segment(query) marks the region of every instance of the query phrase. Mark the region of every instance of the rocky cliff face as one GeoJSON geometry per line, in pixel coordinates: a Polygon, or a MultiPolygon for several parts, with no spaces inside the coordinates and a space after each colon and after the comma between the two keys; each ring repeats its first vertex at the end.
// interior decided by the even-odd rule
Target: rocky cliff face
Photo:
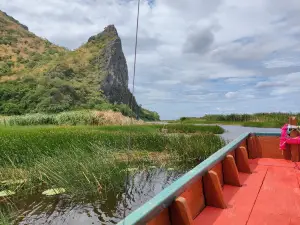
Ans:
{"type": "Polygon", "coordinates": [[[135,112],[139,107],[135,99],[132,95],[128,88],[128,69],[126,59],[122,49],[122,45],[121,40],[116,29],[114,25],[110,25],[105,28],[103,32],[95,36],[92,36],[89,40],[89,42],[104,39],[110,36],[110,40],[100,54],[100,58],[102,58],[100,65],[101,69],[100,70],[105,72],[105,76],[101,83],[100,88],[109,101],[112,103],[132,105],[135,112]]]}
{"type": "Polygon", "coordinates": [[[133,115],[132,111],[126,106],[119,104],[131,105],[134,112],[140,112],[141,117],[148,120],[159,119],[157,113],[151,112],[140,108],[132,94],[128,88],[128,71],[126,59],[123,52],[121,40],[114,25],[110,25],[105,28],[103,32],[89,38],[88,42],[84,44],[74,51],[70,51],[62,47],[56,46],[49,41],[41,38],[28,31],[28,28],[15,19],[0,10],[0,114],[8,115],[41,112],[54,113],[71,110],[86,109],[108,110],[109,109],[121,111],[125,115],[133,115]]]}

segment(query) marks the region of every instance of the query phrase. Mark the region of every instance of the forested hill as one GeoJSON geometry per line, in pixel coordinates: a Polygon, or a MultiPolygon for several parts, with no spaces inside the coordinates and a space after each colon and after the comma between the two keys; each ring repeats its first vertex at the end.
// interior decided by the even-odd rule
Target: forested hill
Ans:
{"type": "Polygon", "coordinates": [[[128,88],[128,72],[126,60],[122,48],[121,40],[114,25],[110,25],[105,28],[103,32],[89,38],[87,42],[77,49],[73,51],[67,49],[53,44],[47,40],[39,37],[34,34],[24,25],[12,17],[1,11],[0,12],[0,114],[6,115],[21,114],[39,112],[55,113],[65,111],[81,109],[93,109],[104,110],[111,109],[120,111],[125,115],[133,115],[128,105],[133,105],[134,112],[140,112],[140,116],[145,119],[151,120],[155,120],[159,119],[158,113],[144,109],[140,109],[135,99],[132,95],[128,88]]]}

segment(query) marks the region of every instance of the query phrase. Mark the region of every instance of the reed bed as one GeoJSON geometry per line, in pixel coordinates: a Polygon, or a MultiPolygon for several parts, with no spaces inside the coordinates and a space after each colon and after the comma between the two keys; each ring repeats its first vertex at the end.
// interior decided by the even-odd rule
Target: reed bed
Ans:
{"type": "Polygon", "coordinates": [[[42,157],[52,157],[59,156],[63,153],[67,153],[72,152],[76,149],[83,149],[87,152],[91,152],[95,145],[113,152],[120,151],[128,148],[128,141],[130,136],[130,150],[161,152],[169,148],[184,150],[181,148],[185,146],[184,141],[187,140],[191,143],[195,143],[199,139],[206,144],[211,142],[205,137],[214,137],[213,133],[219,133],[219,130],[211,126],[193,126],[204,133],[201,135],[191,134],[185,135],[168,135],[157,131],[161,128],[155,126],[153,127],[149,126],[118,126],[92,127],[87,126],[73,127],[16,127],[0,128],[0,153],[2,156],[0,160],[0,166],[4,166],[8,163],[18,165],[29,165],[33,164],[42,157]]]}
{"type": "Polygon", "coordinates": [[[300,116],[300,113],[294,113],[296,114],[290,113],[277,113],[273,112],[275,113],[265,113],[245,114],[237,114],[221,115],[223,114],[217,115],[205,115],[205,116],[201,118],[204,119],[208,121],[229,121],[248,122],[277,122],[284,123],[286,122],[288,117],[293,116],[300,116]]]}
{"type": "Polygon", "coordinates": [[[274,121],[260,122],[254,122],[250,121],[248,122],[244,122],[243,121],[242,126],[248,127],[252,127],[269,128],[281,128],[284,124],[288,122],[288,118],[287,117],[286,121],[278,122],[274,121]]]}
{"type": "Polygon", "coordinates": [[[44,125],[103,125],[108,125],[112,124],[117,125],[142,124],[144,121],[133,119],[135,118],[131,118],[124,116],[121,112],[107,111],[71,111],[69,112],[65,112],[54,114],[47,114],[39,113],[14,116],[0,117],[0,124],[7,126],[21,126],[44,125]]]}
{"type": "Polygon", "coordinates": [[[182,118],[176,121],[170,121],[171,123],[192,124],[233,124],[251,127],[279,128],[283,126],[287,122],[289,117],[293,116],[300,117],[300,113],[257,113],[253,114],[227,114],[229,115],[222,114],[218,114],[206,115],[202,117],[198,118],[193,117],[189,118],[182,118]]]}
{"type": "Polygon", "coordinates": [[[55,114],[31,114],[19,116],[15,116],[5,117],[0,118],[0,124],[7,126],[32,126],[47,125],[70,126],[77,126],[88,125],[99,126],[99,130],[105,131],[124,132],[136,131],[144,132],[148,132],[153,131],[169,133],[186,133],[209,132],[217,134],[220,134],[224,132],[223,128],[216,126],[196,126],[184,124],[169,124],[165,125],[159,124],[147,124],[142,121],[133,119],[123,116],[120,112],[106,111],[75,111],[71,112],[66,112],[55,114]]]}
{"type": "Polygon", "coordinates": [[[179,134],[171,135],[154,132],[134,132],[130,133],[126,132],[106,132],[90,127],[31,127],[26,129],[21,127],[13,128],[0,128],[0,135],[0,176],[2,180],[26,180],[25,184],[22,184],[22,190],[31,191],[40,187],[46,188],[57,186],[67,187],[67,190],[76,195],[80,195],[96,191],[98,183],[102,185],[103,190],[109,190],[115,187],[122,187],[124,174],[122,172],[127,165],[125,165],[126,159],[130,153],[129,161],[136,166],[155,164],[159,166],[174,164],[181,166],[185,164],[191,166],[204,159],[224,145],[224,141],[219,137],[211,133],[193,134],[179,134]],[[130,135],[130,149],[128,150],[129,133],[130,135]],[[159,160],[161,156],[164,160],[159,160]]]}

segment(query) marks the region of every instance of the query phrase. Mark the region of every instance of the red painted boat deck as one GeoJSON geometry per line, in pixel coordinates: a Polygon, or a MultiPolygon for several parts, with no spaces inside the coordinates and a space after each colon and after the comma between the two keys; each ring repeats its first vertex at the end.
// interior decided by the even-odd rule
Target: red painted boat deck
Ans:
{"type": "Polygon", "coordinates": [[[223,190],[224,198],[227,204],[227,209],[221,209],[207,206],[194,221],[194,225],[269,225],[300,225],[300,219],[300,164],[286,160],[278,159],[261,158],[259,159],[250,160],[250,165],[253,172],[252,174],[239,173],[242,187],[236,187],[228,185],[224,185],[223,190]]]}

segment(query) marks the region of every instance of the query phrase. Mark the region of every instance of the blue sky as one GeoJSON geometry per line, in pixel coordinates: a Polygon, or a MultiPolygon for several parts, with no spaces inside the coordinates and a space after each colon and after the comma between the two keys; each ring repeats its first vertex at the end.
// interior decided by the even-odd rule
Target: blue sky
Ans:
{"type": "MultiPolygon", "coordinates": [[[[200,116],[206,113],[245,113],[279,111],[300,111],[299,101],[300,87],[300,0],[254,0],[250,1],[230,0],[141,0],[139,44],[138,48],[137,69],[135,94],[139,103],[145,107],[158,112],[162,119],[172,119],[184,116],[200,116]]],[[[129,75],[131,80],[133,68],[136,9],[137,0],[64,0],[27,0],[25,5],[23,0],[1,0],[0,8],[28,26],[31,31],[57,44],[73,49],[78,47],[91,36],[102,31],[107,24],[115,24],[121,38],[129,69],[129,75]]]]}

